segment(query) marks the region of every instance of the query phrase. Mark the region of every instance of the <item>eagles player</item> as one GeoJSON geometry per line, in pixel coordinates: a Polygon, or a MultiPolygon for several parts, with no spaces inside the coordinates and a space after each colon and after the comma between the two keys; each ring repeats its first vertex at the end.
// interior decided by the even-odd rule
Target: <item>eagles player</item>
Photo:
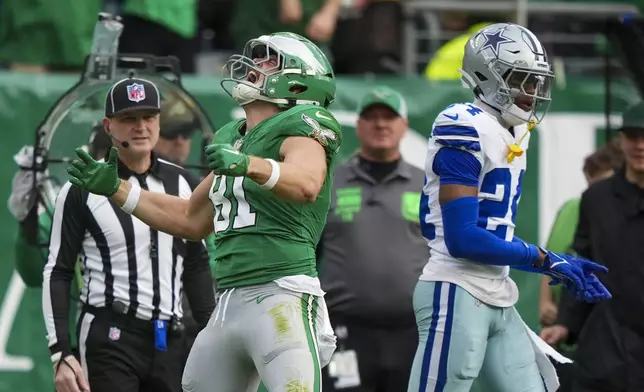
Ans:
{"type": "Polygon", "coordinates": [[[595,276],[594,272],[606,272],[605,268],[589,261],[565,255],[559,255],[526,243],[514,235],[514,221],[520,196],[529,139],[528,124],[541,122],[550,102],[550,87],[554,76],[549,66],[544,48],[531,31],[519,25],[500,23],[481,28],[466,44],[461,73],[463,84],[474,91],[475,102],[451,105],[439,114],[434,123],[425,166],[426,178],[421,197],[420,214],[422,232],[431,249],[429,262],[425,266],[413,298],[419,332],[419,345],[413,365],[408,391],[469,391],[475,378],[480,377],[484,391],[509,392],[523,391],[540,392],[559,384],[551,367],[542,369],[537,364],[537,355],[544,355],[533,348],[531,336],[514,307],[518,297],[517,285],[509,278],[509,267],[547,275],[576,294],[577,298],[592,301],[610,298],[610,294],[595,276]]]}
{"type": "Polygon", "coordinates": [[[198,335],[188,359],[183,378],[183,391],[234,392],[253,390],[261,379],[269,391],[321,391],[320,373],[336,346],[317,276],[315,249],[325,223],[330,201],[331,178],[341,140],[340,125],[327,109],[335,96],[335,79],[330,64],[321,50],[307,39],[293,33],[276,33],[248,41],[242,55],[233,55],[226,64],[227,75],[221,85],[244,109],[247,119],[227,123],[216,133],[212,144],[205,148],[212,173],[196,188],[190,200],[145,191],[127,182],[119,181],[116,172],[116,153],[106,162],[96,162],[80,151],[79,157],[68,170],[73,183],[92,192],[108,195],[126,210],[151,226],[171,234],[193,240],[204,238],[215,230],[215,274],[220,298],[208,326],[198,335]]]}

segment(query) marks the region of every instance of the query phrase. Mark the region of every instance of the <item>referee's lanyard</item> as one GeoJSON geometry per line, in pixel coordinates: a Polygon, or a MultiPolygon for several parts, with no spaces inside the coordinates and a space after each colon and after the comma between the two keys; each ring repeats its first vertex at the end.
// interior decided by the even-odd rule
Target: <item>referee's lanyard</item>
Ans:
{"type": "MultiPolygon", "coordinates": [[[[167,351],[167,330],[168,324],[167,320],[159,320],[159,306],[160,298],[153,298],[154,305],[153,314],[153,319],[155,335],[154,342],[155,340],[155,349],[162,351],[167,351]]],[[[158,247],[158,231],[150,226],[150,243],[149,250],[153,273],[156,272],[156,279],[159,279],[158,247]]],[[[149,190],[146,180],[147,174],[143,174],[141,175],[135,175],[142,189],[149,190]]]]}

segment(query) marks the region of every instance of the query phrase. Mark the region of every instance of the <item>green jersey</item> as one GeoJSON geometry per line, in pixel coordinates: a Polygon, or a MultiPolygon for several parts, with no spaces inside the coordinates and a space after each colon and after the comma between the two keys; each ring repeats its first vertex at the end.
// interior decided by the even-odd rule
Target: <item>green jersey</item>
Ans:
{"type": "Polygon", "coordinates": [[[332,174],[342,137],[339,124],[330,112],[318,106],[303,105],[294,107],[264,120],[247,133],[242,135],[246,120],[233,121],[223,126],[215,135],[214,143],[230,143],[240,151],[249,155],[281,161],[280,150],[282,143],[289,137],[295,136],[315,138],[325,149],[327,160],[327,172],[325,180],[317,199],[311,203],[296,203],[279,198],[271,191],[260,188],[258,184],[246,177],[215,176],[209,196],[214,208],[215,256],[214,275],[219,289],[268,283],[287,276],[302,275],[316,277],[316,247],[325,224],[330,204],[332,174]]]}

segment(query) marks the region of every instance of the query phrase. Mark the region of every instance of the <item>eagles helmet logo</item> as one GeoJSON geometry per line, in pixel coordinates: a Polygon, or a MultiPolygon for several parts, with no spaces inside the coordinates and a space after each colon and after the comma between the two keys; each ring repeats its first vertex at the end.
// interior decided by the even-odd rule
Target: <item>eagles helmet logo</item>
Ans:
{"type": "Polygon", "coordinates": [[[301,119],[306,123],[314,129],[308,136],[317,140],[321,145],[325,146],[328,144],[328,140],[335,140],[337,136],[336,136],[334,132],[328,129],[324,128],[315,120],[305,114],[302,114],[301,119]]]}
{"type": "Polygon", "coordinates": [[[235,149],[239,150],[241,147],[243,142],[243,138],[242,140],[241,138],[236,141],[235,142],[233,146],[235,149]]]}

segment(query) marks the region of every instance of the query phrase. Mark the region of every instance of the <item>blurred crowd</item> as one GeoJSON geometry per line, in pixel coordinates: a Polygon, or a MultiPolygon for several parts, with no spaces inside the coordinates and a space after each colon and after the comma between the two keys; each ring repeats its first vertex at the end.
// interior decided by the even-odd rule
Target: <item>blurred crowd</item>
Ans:
{"type": "Polygon", "coordinates": [[[336,73],[392,72],[400,60],[400,44],[403,24],[400,1],[342,0],[154,0],[72,0],[63,2],[47,0],[35,4],[18,0],[3,0],[0,4],[0,60],[10,69],[28,71],[75,71],[82,67],[83,61],[91,46],[92,34],[98,11],[107,11],[121,15],[125,27],[119,43],[119,50],[124,53],[143,53],[161,56],[175,55],[180,60],[183,73],[197,73],[200,54],[208,53],[222,55],[240,51],[249,39],[268,32],[287,31],[304,35],[322,47],[334,60],[336,73]]]}
{"type": "MultiPolygon", "coordinates": [[[[232,53],[239,52],[250,37],[276,31],[289,31],[304,35],[322,47],[332,61],[336,74],[380,74],[423,73],[432,80],[458,80],[456,69],[463,54],[463,45],[471,33],[485,24],[497,22],[519,22],[518,12],[492,8],[465,12],[432,0],[409,2],[402,0],[90,0],[43,0],[36,3],[19,0],[0,0],[0,66],[23,71],[78,71],[90,49],[97,12],[105,11],[122,15],[124,26],[119,45],[120,52],[178,57],[184,73],[219,74],[222,63],[232,53]]],[[[564,13],[565,6],[551,13],[545,11],[529,15],[527,24],[543,41],[559,72],[600,76],[602,55],[606,44],[602,34],[605,15],[594,11],[593,5],[606,2],[592,0],[587,8],[574,7],[564,13]]],[[[613,12],[617,16],[624,8],[637,6],[638,1],[619,1],[613,12]]],[[[580,3],[556,0],[545,3],[580,3]]]]}

